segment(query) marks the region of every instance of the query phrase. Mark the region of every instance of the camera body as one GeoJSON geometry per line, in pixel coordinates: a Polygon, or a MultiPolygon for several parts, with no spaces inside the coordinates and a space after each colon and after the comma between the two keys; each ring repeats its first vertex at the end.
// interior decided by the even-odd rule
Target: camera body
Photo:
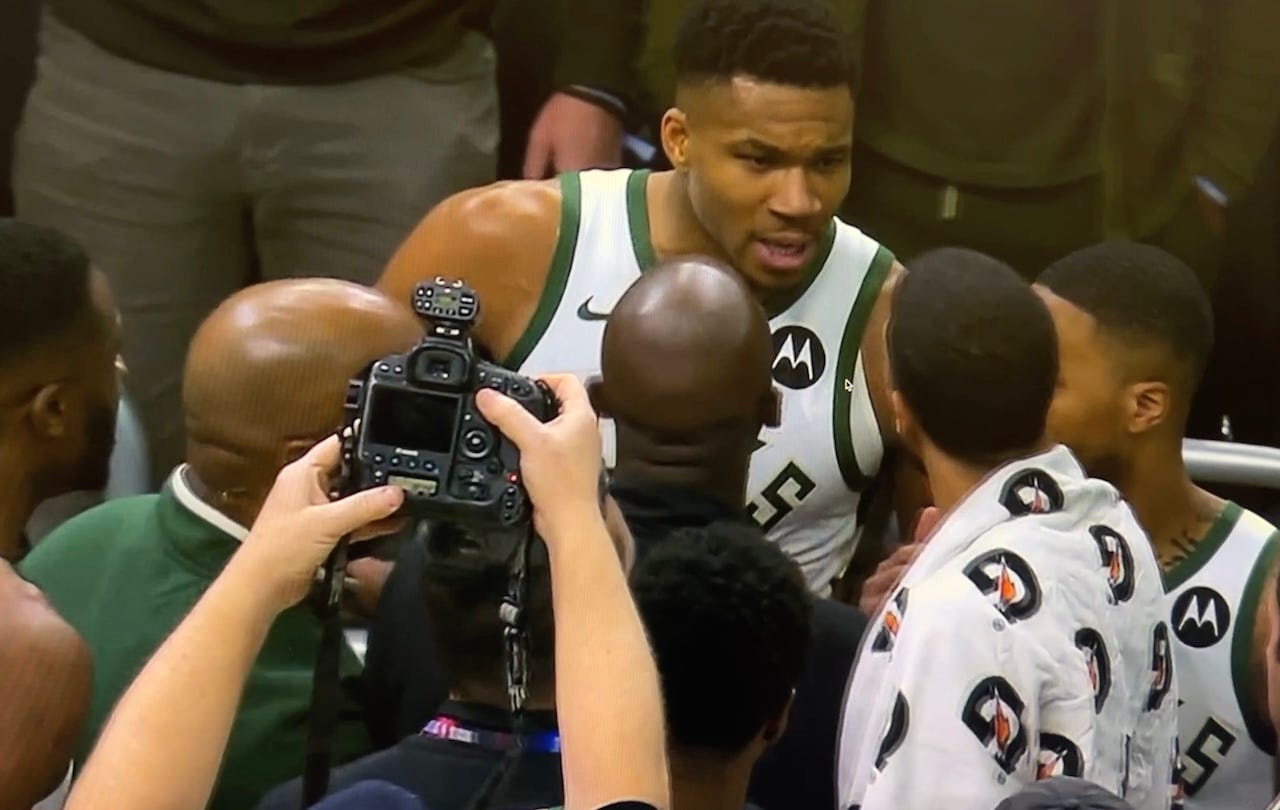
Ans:
{"type": "Polygon", "coordinates": [[[475,393],[489,387],[519,402],[542,422],[554,419],[559,405],[546,386],[478,358],[469,333],[480,315],[477,295],[460,281],[439,278],[416,285],[411,304],[428,326],[428,335],[408,353],[383,357],[348,384],[341,491],[348,493],[385,485],[397,485],[407,494],[401,513],[415,518],[454,521],[464,525],[509,528],[527,525],[532,513],[519,474],[519,450],[481,415],[475,404],[475,393]]]}

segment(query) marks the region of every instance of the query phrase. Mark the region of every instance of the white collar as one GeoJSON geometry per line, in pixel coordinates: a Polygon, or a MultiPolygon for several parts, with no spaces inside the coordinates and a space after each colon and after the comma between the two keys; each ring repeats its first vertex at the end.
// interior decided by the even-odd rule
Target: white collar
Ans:
{"type": "Polygon", "coordinates": [[[248,536],[249,530],[219,511],[196,495],[186,479],[187,464],[181,464],[171,476],[170,483],[175,499],[190,512],[197,517],[240,542],[248,536]]]}

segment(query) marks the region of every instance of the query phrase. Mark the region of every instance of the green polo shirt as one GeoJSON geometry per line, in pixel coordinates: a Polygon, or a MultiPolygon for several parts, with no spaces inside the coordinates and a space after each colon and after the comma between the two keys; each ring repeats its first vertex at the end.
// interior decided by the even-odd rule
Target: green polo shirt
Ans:
{"type": "MultiPolygon", "coordinates": [[[[234,553],[247,531],[197,498],[183,480],[181,467],[160,494],[110,501],[71,520],[41,541],[20,566],[21,574],[37,585],[60,613],[85,639],[93,655],[94,673],[90,711],[75,754],[78,771],[114,705],[144,664],[184,617],[234,553]]],[[[273,626],[249,676],[211,803],[210,810],[240,810],[253,806],[268,789],[302,773],[313,667],[322,626],[304,604],[283,612],[273,626]]],[[[345,763],[372,750],[357,703],[350,698],[342,708],[334,743],[335,762],[345,763]]],[[[359,663],[347,648],[342,670],[346,676],[358,675],[359,663]]]]}

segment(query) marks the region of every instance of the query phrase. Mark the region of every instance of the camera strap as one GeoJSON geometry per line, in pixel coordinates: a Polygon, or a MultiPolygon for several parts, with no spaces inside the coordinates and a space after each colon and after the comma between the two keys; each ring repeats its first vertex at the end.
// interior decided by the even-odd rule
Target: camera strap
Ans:
{"type": "Polygon", "coordinates": [[[525,707],[528,695],[528,635],[525,611],[527,604],[529,559],[535,535],[531,524],[526,535],[516,549],[511,562],[508,589],[500,608],[500,617],[504,624],[504,657],[505,677],[509,701],[514,744],[506,750],[502,761],[467,805],[467,810],[485,810],[496,805],[511,781],[529,740],[525,707]]]}
{"type": "Polygon", "coordinates": [[[331,553],[324,566],[321,588],[322,602],[316,607],[322,630],[314,668],[311,705],[308,717],[308,728],[302,790],[303,808],[309,808],[323,798],[328,789],[333,739],[342,700],[340,673],[341,654],[343,646],[340,607],[350,538],[343,538],[331,553]]]}

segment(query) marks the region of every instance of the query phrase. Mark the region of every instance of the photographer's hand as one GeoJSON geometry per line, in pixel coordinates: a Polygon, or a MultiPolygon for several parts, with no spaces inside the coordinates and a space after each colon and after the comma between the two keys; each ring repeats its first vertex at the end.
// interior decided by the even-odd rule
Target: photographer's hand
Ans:
{"type": "Polygon", "coordinates": [[[328,496],[329,482],[340,462],[340,441],[335,435],[319,443],[300,459],[282,469],[251,530],[229,567],[244,568],[253,579],[255,589],[271,599],[271,606],[278,612],[295,604],[305,596],[314,580],[315,572],[343,536],[356,532],[355,540],[367,539],[378,532],[367,530],[396,511],[403,500],[403,492],[395,487],[383,487],[361,492],[331,503],[328,496]]]}
{"type": "Polygon", "coordinates": [[[342,536],[352,532],[368,536],[370,525],[390,515],[401,504],[403,493],[390,488],[366,491],[330,504],[327,494],[328,478],[338,466],[340,446],[336,436],[318,444],[307,455],[282,470],[247,538],[222,572],[170,637],[163,643],[118,702],[76,782],[65,806],[69,810],[117,808],[140,810],[205,807],[211,794],[247,675],[278,612],[299,600],[307,592],[316,570],[342,536]]]}
{"type": "Polygon", "coordinates": [[[521,455],[520,467],[525,487],[534,506],[534,521],[540,535],[552,543],[553,525],[579,522],[585,514],[599,515],[599,477],[602,464],[600,435],[596,416],[582,383],[573,375],[547,375],[539,378],[549,386],[560,402],[560,412],[552,421],[542,423],[517,402],[487,388],[477,392],[476,403],[483,416],[492,423],[519,448],[521,455]]]}
{"type": "Polygon", "coordinates": [[[481,413],[515,443],[521,452],[521,471],[533,506],[535,527],[547,546],[551,572],[555,636],[557,714],[561,733],[565,807],[570,810],[602,807],[618,800],[641,800],[661,809],[670,806],[662,704],[656,668],[618,556],[609,537],[599,505],[600,440],[596,418],[582,384],[571,375],[542,376],[560,401],[562,410],[554,420],[543,424],[514,401],[487,389],[476,394],[481,413]]]}

